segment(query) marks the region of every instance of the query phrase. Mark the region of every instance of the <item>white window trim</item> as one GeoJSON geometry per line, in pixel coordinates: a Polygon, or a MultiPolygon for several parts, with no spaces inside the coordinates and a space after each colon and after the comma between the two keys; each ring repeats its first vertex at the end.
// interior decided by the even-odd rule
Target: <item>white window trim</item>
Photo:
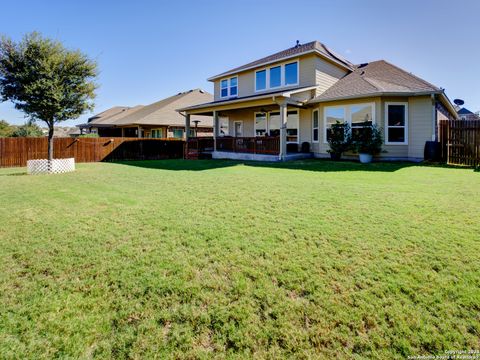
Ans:
{"type": "Polygon", "coordinates": [[[238,81],[238,76],[229,76],[231,77],[221,79],[219,83],[219,94],[221,99],[229,98],[238,97],[239,84],[238,81]],[[232,79],[235,78],[237,79],[237,86],[236,84],[237,90],[237,94],[233,95],[231,95],[231,79],[232,79]],[[225,79],[227,81],[227,85],[226,90],[227,88],[227,94],[226,96],[222,96],[222,83],[225,79]]]}
{"type": "Polygon", "coordinates": [[[345,121],[347,121],[351,127],[352,123],[351,112],[351,107],[356,106],[361,106],[370,105],[372,108],[372,124],[376,124],[376,113],[375,102],[369,102],[367,103],[356,103],[343,105],[325,106],[323,110],[324,110],[323,115],[324,113],[323,120],[323,136],[324,144],[328,144],[327,137],[327,109],[332,108],[343,108],[344,110],[345,121]]]}
{"type": "Polygon", "coordinates": [[[300,63],[298,59],[294,60],[285,62],[279,64],[275,64],[270,66],[255,70],[254,73],[254,93],[258,93],[274,89],[278,89],[286,87],[297,86],[299,85],[300,63]],[[295,84],[291,84],[285,85],[285,65],[291,64],[296,62],[297,66],[297,81],[295,84]],[[280,67],[281,78],[281,82],[280,86],[270,87],[270,69],[275,68],[280,67]],[[265,70],[266,74],[266,88],[257,90],[257,73],[265,70]]]}
{"type": "Polygon", "coordinates": [[[312,143],[319,143],[320,133],[320,122],[319,113],[319,109],[314,109],[312,112],[312,143]],[[317,126],[315,129],[314,124],[314,113],[317,113],[317,126]],[[317,129],[317,140],[314,140],[314,130],[317,129]]]}
{"type": "Polygon", "coordinates": [[[408,145],[408,102],[385,102],[385,145],[408,145]],[[388,123],[388,109],[389,105],[403,105],[405,108],[405,126],[389,126],[388,123]],[[403,142],[389,142],[388,139],[388,129],[390,128],[404,128],[405,134],[405,141],[403,142]]]}

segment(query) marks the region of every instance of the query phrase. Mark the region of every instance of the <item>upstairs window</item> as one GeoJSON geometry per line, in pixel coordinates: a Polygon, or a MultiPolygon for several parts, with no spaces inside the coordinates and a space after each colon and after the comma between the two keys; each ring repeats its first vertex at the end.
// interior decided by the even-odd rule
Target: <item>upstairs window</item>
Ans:
{"type": "Polygon", "coordinates": [[[255,81],[256,90],[258,91],[267,89],[266,88],[266,70],[261,70],[263,71],[258,71],[256,72],[255,81]]]}
{"type": "Polygon", "coordinates": [[[298,84],[298,62],[293,62],[295,63],[290,63],[285,65],[285,85],[294,85],[298,84]]]}
{"type": "Polygon", "coordinates": [[[386,103],[385,113],[386,111],[385,120],[386,125],[385,128],[385,143],[391,145],[404,145],[408,144],[408,103],[386,103]]]}
{"type": "Polygon", "coordinates": [[[270,68],[270,88],[280,87],[281,85],[281,66],[278,66],[270,68]]]}
{"type": "Polygon", "coordinates": [[[221,98],[232,97],[236,97],[238,94],[238,78],[236,77],[231,77],[233,78],[225,79],[221,80],[220,85],[220,94],[221,98]]]}
{"type": "Polygon", "coordinates": [[[297,85],[299,82],[299,64],[297,60],[295,62],[284,64],[272,66],[272,67],[256,71],[255,74],[255,91],[257,92],[271,89],[275,89],[280,87],[297,85]]]}
{"type": "Polygon", "coordinates": [[[228,95],[228,80],[226,79],[221,81],[221,97],[227,97],[228,95]]]}

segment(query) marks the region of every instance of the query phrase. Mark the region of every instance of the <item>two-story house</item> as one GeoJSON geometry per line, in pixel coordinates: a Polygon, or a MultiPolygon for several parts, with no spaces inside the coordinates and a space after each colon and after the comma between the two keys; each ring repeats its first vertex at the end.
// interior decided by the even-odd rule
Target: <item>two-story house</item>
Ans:
{"type": "Polygon", "coordinates": [[[425,142],[437,140],[437,124],[439,119],[456,118],[456,112],[443,90],[383,60],[356,65],[336,54],[320,42],[314,41],[304,44],[297,43],[294,47],[213,76],[207,80],[214,82],[214,101],[177,110],[185,115],[187,129],[192,115],[206,115],[214,117],[214,158],[265,160],[283,160],[291,158],[289,154],[301,151],[310,151],[317,157],[327,157],[329,129],[337,120],[350,122],[353,133],[361,131],[365,123],[375,123],[383,129],[385,141],[383,157],[393,159],[423,160],[425,142]]]}

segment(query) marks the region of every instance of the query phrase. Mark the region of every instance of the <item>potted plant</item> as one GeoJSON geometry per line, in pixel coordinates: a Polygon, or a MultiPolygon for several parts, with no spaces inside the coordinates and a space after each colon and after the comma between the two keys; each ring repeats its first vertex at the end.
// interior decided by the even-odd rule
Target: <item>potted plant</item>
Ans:
{"type": "Polygon", "coordinates": [[[382,152],[383,138],[381,129],[375,124],[367,123],[363,128],[355,137],[354,144],[354,148],[357,153],[359,153],[359,159],[361,163],[370,163],[372,160],[374,155],[376,155],[382,152]]]}
{"type": "Polygon", "coordinates": [[[352,139],[350,126],[348,122],[344,122],[336,121],[336,123],[331,125],[330,131],[328,139],[328,143],[330,148],[328,151],[330,154],[332,160],[340,160],[343,153],[351,148],[352,139]]]}

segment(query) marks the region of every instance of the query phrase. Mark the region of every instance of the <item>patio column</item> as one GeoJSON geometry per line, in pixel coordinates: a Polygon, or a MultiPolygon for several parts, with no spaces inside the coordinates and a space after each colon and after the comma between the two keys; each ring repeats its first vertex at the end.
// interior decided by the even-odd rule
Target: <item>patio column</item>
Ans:
{"type": "Polygon", "coordinates": [[[190,136],[190,114],[186,114],[185,117],[185,140],[188,141],[190,136]]]}
{"type": "Polygon", "coordinates": [[[281,104],[280,107],[280,120],[281,124],[280,129],[280,147],[279,160],[284,160],[286,159],[287,149],[287,135],[287,105],[285,104],[281,104]]]}
{"type": "Polygon", "coordinates": [[[218,113],[217,111],[213,111],[213,131],[214,147],[214,151],[218,150],[217,149],[217,138],[219,131],[219,120],[218,113]]]}
{"type": "Polygon", "coordinates": [[[139,125],[137,128],[137,134],[138,138],[141,138],[141,128],[139,125]]]}
{"type": "Polygon", "coordinates": [[[124,135],[124,129],[122,126],[121,131],[121,136],[123,139],[124,135]]]}

